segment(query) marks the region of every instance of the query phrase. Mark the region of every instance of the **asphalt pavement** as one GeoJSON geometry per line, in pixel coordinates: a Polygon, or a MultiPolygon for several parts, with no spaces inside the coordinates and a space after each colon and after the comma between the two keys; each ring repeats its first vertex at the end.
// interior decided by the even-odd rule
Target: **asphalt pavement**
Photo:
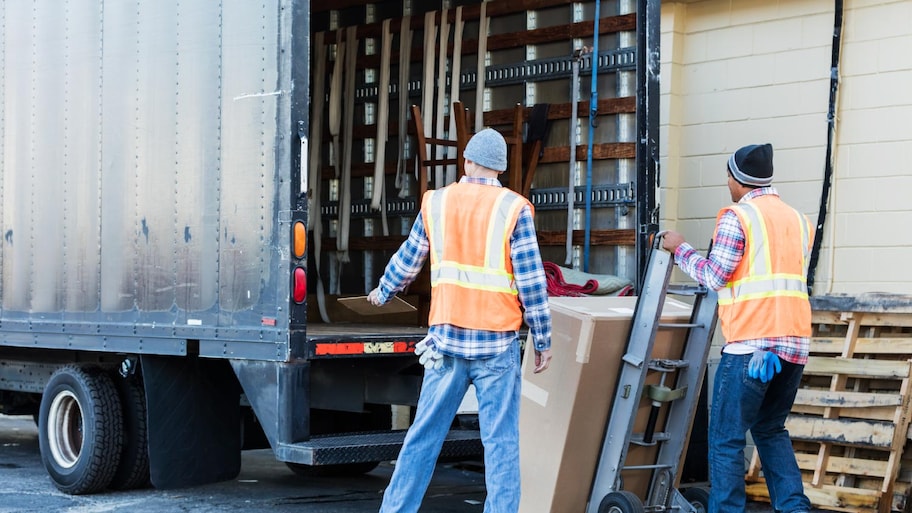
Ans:
{"type": "MultiPolygon", "coordinates": [[[[226,512],[313,513],[374,513],[378,511],[382,492],[389,480],[393,467],[391,462],[384,463],[370,473],[356,477],[308,478],[297,475],[275,459],[271,450],[243,451],[241,472],[236,479],[214,484],[174,490],[146,489],[78,496],[67,495],[55,489],[41,462],[36,426],[30,416],[0,416],[0,513],[106,513],[113,512],[146,513],[177,512],[208,513],[226,512]]],[[[482,513],[485,494],[483,471],[479,462],[439,463],[422,508],[422,512],[445,513],[482,513]]],[[[746,511],[752,513],[767,513],[772,511],[768,504],[751,503],[746,511]]]]}
{"type": "MultiPolygon", "coordinates": [[[[174,512],[213,513],[217,512],[322,513],[374,513],[378,511],[382,492],[389,480],[393,468],[391,463],[384,463],[370,473],[358,477],[308,478],[295,474],[282,463],[275,460],[271,450],[243,451],[241,474],[236,479],[219,483],[176,490],[147,489],[79,496],[66,495],[57,490],[46,473],[40,458],[36,427],[31,417],[0,415],[0,513],[106,513],[110,512],[149,513],[174,512]]],[[[483,473],[477,463],[439,464],[425,500],[423,511],[446,513],[482,513],[485,494],[483,473]]]]}

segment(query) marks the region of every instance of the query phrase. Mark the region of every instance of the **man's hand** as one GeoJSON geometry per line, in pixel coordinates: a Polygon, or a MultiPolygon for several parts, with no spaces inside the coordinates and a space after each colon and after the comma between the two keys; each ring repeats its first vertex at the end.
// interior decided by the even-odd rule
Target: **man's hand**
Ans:
{"type": "Polygon", "coordinates": [[[677,232],[669,230],[664,232],[664,236],[662,238],[662,247],[667,251],[674,254],[679,245],[685,242],[685,240],[682,235],[677,232]]]}
{"type": "Polygon", "coordinates": [[[380,291],[379,293],[379,287],[372,290],[367,297],[367,299],[372,305],[377,306],[382,306],[383,302],[380,301],[379,297],[380,291]]]}
{"type": "Polygon", "coordinates": [[[542,372],[548,368],[552,357],[551,349],[547,349],[542,351],[534,350],[535,358],[535,364],[534,373],[538,373],[542,372]]]}
{"type": "Polygon", "coordinates": [[[748,373],[751,378],[758,379],[763,383],[769,382],[777,373],[781,372],[782,367],[778,356],[773,352],[762,350],[755,350],[749,363],[748,373]]]}

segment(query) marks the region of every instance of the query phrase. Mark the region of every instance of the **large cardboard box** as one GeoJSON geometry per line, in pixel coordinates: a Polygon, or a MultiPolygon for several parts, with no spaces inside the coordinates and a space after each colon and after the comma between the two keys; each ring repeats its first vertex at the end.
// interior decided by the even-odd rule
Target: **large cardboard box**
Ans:
{"type": "MultiPolygon", "coordinates": [[[[520,415],[521,513],[581,513],[585,511],[621,366],[636,302],[636,297],[550,298],[553,323],[552,344],[553,359],[548,370],[534,375],[534,352],[527,350],[522,365],[522,395],[520,415]]],[[[678,359],[682,354],[686,334],[684,330],[658,330],[652,357],[678,359]]],[[[649,482],[649,473],[642,471],[625,471],[622,475],[624,488],[644,498],[649,482]]],[[[683,322],[690,318],[691,305],[668,298],[663,310],[662,321],[683,322]]],[[[631,445],[625,466],[656,462],[657,448],[631,445]]],[[[646,399],[641,401],[634,425],[634,433],[642,432],[646,426],[651,403],[646,399]]],[[[659,383],[658,373],[650,373],[646,383],[659,383]]],[[[664,429],[662,414],[656,431],[664,429]]],[[[675,383],[668,377],[666,387],[675,383]]]]}

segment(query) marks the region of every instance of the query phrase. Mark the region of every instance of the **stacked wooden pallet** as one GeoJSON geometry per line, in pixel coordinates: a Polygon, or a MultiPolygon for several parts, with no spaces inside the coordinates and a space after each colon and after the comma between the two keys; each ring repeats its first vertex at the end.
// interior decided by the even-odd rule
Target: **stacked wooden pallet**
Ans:
{"type": "MultiPolygon", "coordinates": [[[[902,460],[909,435],[912,404],[912,297],[880,294],[866,294],[858,296],[831,296],[812,298],[814,328],[809,359],[795,404],[786,423],[803,476],[805,492],[816,508],[836,511],[869,512],[905,511],[912,505],[908,499],[912,462],[902,460]]],[[[746,478],[749,499],[769,501],[760,460],[755,450],[746,478]]]]}

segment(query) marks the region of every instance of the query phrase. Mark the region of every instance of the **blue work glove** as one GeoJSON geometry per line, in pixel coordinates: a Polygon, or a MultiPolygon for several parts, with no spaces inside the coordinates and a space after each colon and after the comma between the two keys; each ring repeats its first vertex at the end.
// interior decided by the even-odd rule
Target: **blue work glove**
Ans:
{"type": "Polygon", "coordinates": [[[775,374],[781,372],[782,367],[778,356],[771,351],[759,350],[755,350],[749,363],[748,371],[750,378],[759,379],[763,384],[771,381],[775,374]]]}
{"type": "Polygon", "coordinates": [[[438,351],[434,345],[429,345],[426,338],[417,344],[416,343],[415,354],[420,357],[418,362],[421,364],[427,369],[439,369],[442,365],[443,355],[438,351]]]}

